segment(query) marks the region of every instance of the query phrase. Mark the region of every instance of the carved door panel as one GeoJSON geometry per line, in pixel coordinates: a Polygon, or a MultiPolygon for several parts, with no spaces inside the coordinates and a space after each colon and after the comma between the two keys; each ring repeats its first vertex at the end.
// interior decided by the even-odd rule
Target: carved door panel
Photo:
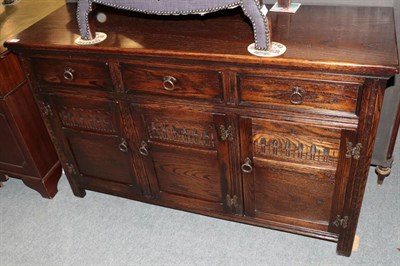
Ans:
{"type": "Polygon", "coordinates": [[[301,230],[308,233],[317,230],[337,234],[340,230],[335,224],[336,217],[341,215],[343,209],[346,185],[351,173],[352,159],[346,157],[357,157],[357,148],[347,151],[347,145],[352,145],[355,135],[355,131],[295,123],[242,117],[239,122],[241,130],[241,163],[244,192],[244,202],[245,214],[253,218],[271,222],[271,224],[279,224],[289,230],[292,229],[301,230]]]}
{"type": "Polygon", "coordinates": [[[225,115],[175,108],[169,108],[131,105],[131,110],[135,126],[138,130],[137,150],[144,162],[144,167],[151,185],[151,189],[155,198],[164,204],[183,209],[218,212],[235,212],[238,203],[226,200],[232,198],[233,188],[230,172],[229,149],[229,140],[222,141],[217,130],[217,126],[226,126],[227,121],[225,115]]]}
{"type": "Polygon", "coordinates": [[[104,99],[94,98],[90,99],[73,96],[64,96],[54,95],[48,97],[51,105],[50,111],[52,116],[51,122],[56,133],[60,134],[62,141],[61,145],[67,157],[67,170],[76,180],[78,184],[84,188],[100,190],[107,192],[113,191],[115,193],[120,192],[120,194],[133,192],[140,193],[141,190],[133,172],[131,151],[128,144],[128,140],[123,131],[121,121],[118,103],[104,99]]]}

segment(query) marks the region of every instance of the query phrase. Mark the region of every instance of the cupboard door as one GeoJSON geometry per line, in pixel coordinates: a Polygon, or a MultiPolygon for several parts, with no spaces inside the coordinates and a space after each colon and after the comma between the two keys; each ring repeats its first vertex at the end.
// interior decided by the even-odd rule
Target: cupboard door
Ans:
{"type": "Polygon", "coordinates": [[[156,199],[162,203],[176,208],[205,211],[222,212],[235,212],[238,203],[230,204],[232,201],[227,202],[227,198],[232,198],[233,189],[230,174],[229,151],[229,140],[221,141],[216,126],[226,126],[226,120],[225,115],[175,108],[130,105],[135,126],[138,130],[137,150],[144,161],[144,166],[150,182],[152,191],[156,199]]]}
{"type": "Polygon", "coordinates": [[[118,104],[116,102],[104,99],[94,98],[88,99],[75,96],[57,95],[53,95],[48,97],[51,104],[51,109],[55,111],[54,114],[58,119],[53,119],[52,123],[54,127],[63,140],[63,148],[67,158],[68,162],[65,162],[71,175],[75,177],[76,181],[81,187],[91,189],[103,191],[109,193],[127,195],[131,192],[140,193],[139,183],[134,174],[131,153],[127,138],[123,132],[118,104]]]}
{"type": "Polygon", "coordinates": [[[32,174],[33,169],[24,154],[23,145],[20,145],[21,141],[20,135],[14,133],[19,131],[15,129],[15,125],[7,110],[6,102],[0,99],[0,168],[10,172],[26,174],[32,174]]]}
{"type": "Polygon", "coordinates": [[[342,213],[346,185],[351,169],[352,160],[346,157],[347,144],[354,140],[355,132],[348,130],[289,122],[276,121],[263,119],[242,117],[239,122],[241,130],[241,163],[244,192],[244,202],[245,214],[256,219],[267,221],[284,229],[310,232],[314,231],[338,233],[338,229],[334,224],[335,218],[342,213]]]}

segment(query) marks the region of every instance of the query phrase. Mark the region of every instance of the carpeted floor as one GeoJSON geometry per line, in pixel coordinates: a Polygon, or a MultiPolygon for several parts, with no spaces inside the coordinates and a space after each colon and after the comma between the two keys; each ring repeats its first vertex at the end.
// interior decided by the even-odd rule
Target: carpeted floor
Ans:
{"type": "Polygon", "coordinates": [[[74,197],[64,176],[60,181],[58,194],[51,200],[41,198],[38,193],[26,187],[18,179],[10,179],[0,191],[0,266],[23,265],[55,266],[63,265],[300,265],[400,265],[400,184],[400,141],[395,152],[396,159],[391,176],[387,178],[383,186],[377,186],[373,167],[371,169],[357,233],[360,238],[359,249],[349,258],[336,255],[336,244],[324,241],[232,222],[221,220],[150,205],[89,191],[84,199],[74,197]]]}

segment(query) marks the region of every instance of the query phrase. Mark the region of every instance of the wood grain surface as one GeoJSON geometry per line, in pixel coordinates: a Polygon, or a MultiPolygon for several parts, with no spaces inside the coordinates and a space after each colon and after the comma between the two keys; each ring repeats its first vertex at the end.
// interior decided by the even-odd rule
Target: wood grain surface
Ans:
{"type": "Polygon", "coordinates": [[[39,0],[31,1],[19,1],[17,5],[7,6],[0,5],[0,54],[7,50],[2,46],[3,42],[25,29],[46,16],[53,11],[62,6],[65,5],[65,0],[39,0]]]}
{"type": "Polygon", "coordinates": [[[107,18],[106,23],[96,23],[97,31],[108,33],[108,38],[102,43],[92,46],[80,46],[73,44],[79,33],[75,14],[76,4],[71,4],[60,9],[33,26],[30,30],[18,35],[20,42],[11,46],[28,48],[32,46],[54,49],[63,47],[70,50],[89,53],[103,51],[120,54],[131,53],[145,55],[183,58],[201,58],[210,60],[229,61],[233,60],[237,62],[263,64],[312,69],[321,68],[355,73],[392,75],[398,72],[398,58],[395,37],[393,8],[361,7],[349,7],[303,6],[294,14],[271,13],[272,29],[272,40],[284,44],[288,51],[280,57],[267,59],[254,56],[248,53],[247,46],[254,41],[251,27],[248,20],[239,9],[213,13],[203,16],[155,16],[112,9],[99,5],[98,10],[106,14],[107,18]]]}

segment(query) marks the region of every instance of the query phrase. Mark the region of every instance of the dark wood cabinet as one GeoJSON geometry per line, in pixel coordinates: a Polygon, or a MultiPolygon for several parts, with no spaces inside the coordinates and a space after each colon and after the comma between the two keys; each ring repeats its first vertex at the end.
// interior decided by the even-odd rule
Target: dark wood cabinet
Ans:
{"type": "Polygon", "coordinates": [[[37,1],[15,1],[15,5],[0,5],[1,22],[0,39],[0,161],[0,185],[10,177],[20,178],[28,186],[38,191],[43,197],[52,198],[57,192],[57,184],[61,174],[61,166],[50,138],[42,119],[28,81],[16,55],[6,49],[3,45],[4,41],[11,39],[19,32],[28,27],[48,14],[65,4],[64,0],[39,0],[37,1]]]}
{"type": "MultiPolygon", "coordinates": [[[[87,189],[211,216],[285,231],[337,242],[337,253],[350,256],[362,201],[386,80],[398,72],[397,50],[394,33],[392,9],[379,8],[383,21],[374,8],[350,8],[304,7],[291,17],[294,21],[287,35],[275,24],[276,37],[289,48],[284,56],[272,59],[260,58],[248,54],[246,48],[252,37],[251,27],[244,22],[240,12],[233,10],[203,20],[196,17],[178,18],[134,15],[106,8],[101,10],[107,15],[107,23],[95,26],[108,34],[108,40],[95,46],[79,46],[72,43],[76,36],[75,9],[73,5],[59,10],[20,35],[18,43],[6,43],[7,47],[18,53],[31,80],[40,109],[75,195],[83,197],[87,189]],[[338,41],[329,25],[343,26],[346,45],[338,41]],[[362,19],[353,20],[346,29],[352,13],[359,13],[362,19]],[[382,50],[375,50],[369,43],[380,43],[382,50]],[[309,48],[299,44],[299,37],[304,42],[311,43],[309,48]],[[318,18],[336,20],[320,24],[318,18]],[[374,34],[357,35],[363,29],[374,34]],[[318,31],[304,30],[305,24],[318,31]],[[207,29],[207,33],[196,33],[198,29],[207,29]],[[379,29],[373,28],[379,20],[379,29]]],[[[273,23],[281,14],[276,14],[271,16],[273,23]]]]}
{"type": "Polygon", "coordinates": [[[39,192],[43,197],[52,198],[57,192],[57,185],[58,181],[61,176],[61,166],[34,99],[31,90],[16,56],[7,51],[0,55],[0,74],[2,78],[0,85],[0,181],[6,181],[10,176],[19,178],[28,186],[39,192]]]}

